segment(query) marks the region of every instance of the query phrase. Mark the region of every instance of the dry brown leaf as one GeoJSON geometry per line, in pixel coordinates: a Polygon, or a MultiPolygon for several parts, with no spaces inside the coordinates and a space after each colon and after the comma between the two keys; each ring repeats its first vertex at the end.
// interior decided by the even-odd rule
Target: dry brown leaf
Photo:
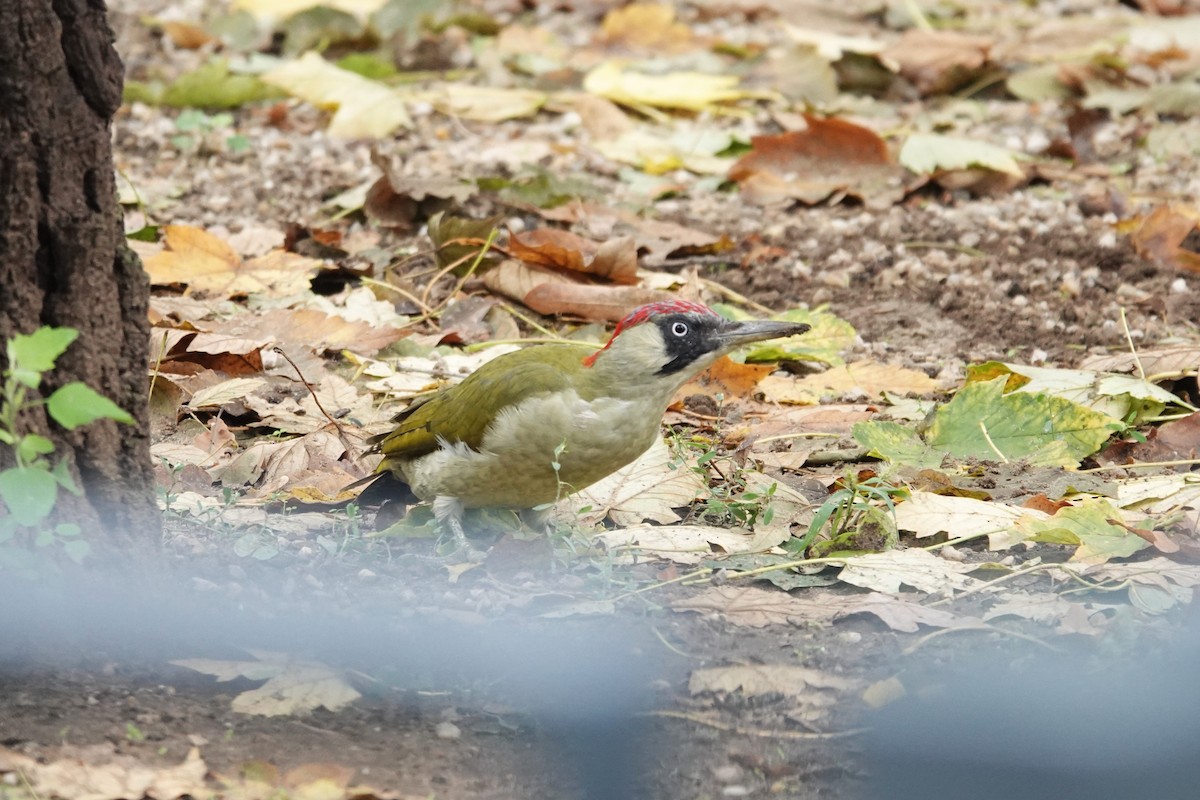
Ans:
{"type": "Polygon", "coordinates": [[[193,410],[208,409],[215,409],[234,401],[242,399],[266,385],[268,380],[262,378],[233,378],[194,392],[187,402],[187,407],[193,410]]]}
{"type": "Polygon", "coordinates": [[[344,678],[341,672],[321,663],[296,660],[285,654],[259,650],[248,650],[258,661],[224,661],[205,659],[176,660],[170,663],[213,676],[219,681],[228,681],[243,677],[253,680],[267,680],[261,687],[243,692],[235,697],[232,703],[233,710],[241,713],[268,716],[291,715],[304,715],[321,706],[335,712],[361,696],[344,678]]]}
{"type": "Polygon", "coordinates": [[[870,398],[880,398],[886,393],[903,396],[911,394],[922,395],[938,390],[938,383],[923,372],[898,366],[863,360],[851,364],[832,367],[825,371],[798,379],[785,376],[779,376],[762,382],[761,388],[766,399],[773,402],[792,404],[816,404],[825,396],[849,394],[860,392],[870,398]]]}
{"type": "MultiPolygon", "coordinates": [[[[618,105],[604,98],[589,94],[580,94],[571,99],[572,106],[580,117],[582,126],[593,141],[614,141],[634,128],[634,124],[618,105]]],[[[565,208],[560,206],[560,212],[565,208]]]]}
{"type": "Polygon", "coordinates": [[[738,363],[725,356],[715,362],[707,369],[683,386],[676,394],[676,403],[692,395],[714,396],[720,394],[726,399],[751,397],[761,381],[775,370],[776,366],[738,363]]]}
{"type": "Polygon", "coordinates": [[[967,497],[939,494],[923,491],[913,491],[908,499],[896,506],[895,515],[898,529],[912,532],[919,538],[945,533],[955,537],[989,534],[996,535],[1011,530],[1016,521],[1025,518],[1046,519],[1049,515],[1043,511],[1032,508],[1014,506],[967,497]]]}
{"type": "Polygon", "coordinates": [[[1188,206],[1168,204],[1155,208],[1148,216],[1135,218],[1121,223],[1121,229],[1128,231],[1130,242],[1139,256],[1163,265],[1200,273],[1200,253],[1185,249],[1182,244],[1200,223],[1200,210],[1188,206]]]}
{"type": "Polygon", "coordinates": [[[679,564],[697,564],[719,554],[762,552],[763,548],[754,548],[754,537],[747,531],[703,525],[664,525],[658,526],[643,525],[607,531],[597,536],[596,540],[616,555],[616,560],[627,562],[633,560],[626,555],[631,552],[643,557],[656,557],[679,564]]]}
{"type": "Polygon", "coordinates": [[[464,203],[476,193],[477,187],[473,184],[447,177],[406,175],[401,172],[402,166],[378,156],[372,160],[383,173],[368,190],[363,206],[363,211],[369,218],[386,226],[407,230],[414,228],[417,223],[450,208],[457,203],[464,203]]]}
{"type": "MultiPolygon", "coordinates": [[[[362,427],[389,420],[392,414],[378,406],[371,394],[360,394],[355,387],[336,374],[323,375],[315,386],[316,401],[307,391],[298,399],[291,396],[278,397],[253,394],[244,399],[245,406],[259,415],[261,426],[288,433],[305,434],[327,427],[330,423],[325,413],[354,426],[362,427]]],[[[316,383],[311,377],[309,383],[316,383]]]]}
{"type": "Polygon", "coordinates": [[[793,697],[831,691],[835,694],[853,690],[859,681],[815,669],[789,664],[750,664],[693,670],[689,679],[688,690],[693,695],[704,693],[730,693],[739,692],[748,697],[756,697],[774,694],[793,697]]]}
{"type": "Polygon", "coordinates": [[[952,613],[940,609],[928,608],[888,595],[878,593],[851,596],[828,593],[807,592],[798,597],[776,590],[728,585],[709,588],[688,599],[674,603],[671,607],[677,611],[692,611],[700,613],[718,613],[730,623],[751,627],[763,627],[774,624],[810,625],[814,623],[828,623],[837,618],[860,613],[873,614],[894,630],[905,632],[916,632],[920,624],[944,628],[959,621],[952,613]]]}
{"type": "Polygon", "coordinates": [[[508,250],[527,264],[603,277],[616,283],[632,285],[637,283],[637,248],[631,237],[619,237],[608,239],[601,243],[593,242],[567,231],[543,228],[521,233],[514,233],[510,238],[508,250]]]}
{"type": "Polygon", "coordinates": [[[634,2],[622,8],[614,9],[607,14],[602,22],[600,38],[604,44],[636,50],[658,53],[680,51],[692,46],[692,34],[686,25],[675,21],[676,15],[673,5],[644,2],[634,2]]]}
{"type": "Polygon", "coordinates": [[[871,130],[842,119],[805,114],[806,129],[774,135],[755,136],[751,138],[752,151],[739,159],[729,171],[728,177],[739,183],[743,198],[757,205],[772,205],[797,200],[806,204],[816,204],[835,195],[853,195],[872,207],[889,206],[903,196],[903,169],[895,164],[884,141],[871,130]]]}
{"type": "Polygon", "coordinates": [[[213,41],[213,37],[200,26],[190,23],[179,21],[162,21],[160,24],[164,32],[176,47],[188,50],[196,50],[213,41]]]}
{"type": "Polygon", "coordinates": [[[144,763],[131,756],[114,753],[108,744],[96,747],[77,749],[75,755],[62,757],[44,764],[15,752],[0,748],[0,772],[17,772],[35,796],[59,798],[63,800],[118,800],[131,797],[159,800],[175,800],[183,796],[206,797],[211,793],[205,780],[208,769],[197,748],[192,748],[183,762],[173,767],[160,767],[144,763]]]}
{"type": "Polygon", "coordinates": [[[914,28],[909,30],[895,43],[881,53],[882,58],[898,64],[901,74],[912,82],[922,94],[928,95],[949,93],[975,79],[988,61],[988,53],[995,41],[991,37],[950,31],[923,30],[914,28]]]}
{"type": "Polygon", "coordinates": [[[896,549],[878,553],[870,553],[846,558],[838,578],[843,582],[889,594],[899,594],[903,585],[931,594],[950,594],[977,586],[980,581],[965,574],[976,569],[976,565],[948,560],[924,549],[896,549]]]}
{"type": "Polygon", "coordinates": [[[679,516],[673,509],[688,505],[705,490],[705,484],[702,478],[685,464],[675,463],[670,450],[660,437],[652,446],[636,460],[591,486],[570,496],[565,502],[571,511],[590,504],[591,510],[583,515],[585,521],[596,522],[610,516],[616,524],[628,526],[649,520],[664,524],[679,521],[679,516]]]}
{"type": "Polygon", "coordinates": [[[876,616],[890,628],[899,632],[914,633],[918,631],[921,624],[933,627],[949,627],[962,621],[950,612],[942,609],[931,608],[891,595],[873,592],[865,597],[851,597],[837,616],[842,617],[862,613],[867,613],[876,616]]]}
{"type": "Polygon", "coordinates": [[[164,250],[145,259],[145,267],[154,285],[185,284],[194,292],[224,297],[232,297],[259,294],[285,296],[308,290],[311,279],[322,265],[320,261],[279,250],[245,261],[223,240],[198,228],[182,225],[164,226],[164,250]]]}
{"type": "Polygon", "coordinates": [[[620,320],[636,307],[653,302],[668,300],[674,297],[670,293],[638,286],[609,286],[575,283],[545,283],[535,287],[522,298],[521,302],[538,313],[548,315],[571,315],[590,321],[602,321],[615,322],[620,320]]]}
{"type": "Polygon", "coordinates": [[[842,599],[828,593],[807,593],[802,597],[793,596],[784,592],[753,587],[729,585],[712,587],[701,591],[691,597],[671,604],[674,610],[682,612],[688,611],[706,614],[717,613],[733,624],[758,628],[774,624],[795,624],[830,623],[839,612],[842,599]]]}
{"type": "MultiPolygon", "coordinates": [[[[274,343],[318,352],[347,349],[363,355],[371,355],[402,338],[406,333],[399,328],[373,325],[365,322],[353,321],[310,308],[283,309],[279,308],[263,313],[244,313],[213,327],[214,332],[220,332],[236,338],[243,337],[255,341],[267,340],[274,343]]],[[[305,375],[311,382],[316,376],[305,375]]],[[[289,347],[289,355],[295,356],[289,347]]]]}
{"type": "Polygon", "coordinates": [[[1080,369],[1102,372],[1111,372],[1134,373],[1141,369],[1148,376],[1180,377],[1200,370],[1200,345],[1192,344],[1182,344],[1173,346],[1144,350],[1139,349],[1136,355],[1127,351],[1106,355],[1099,355],[1086,358],[1080,365],[1080,369]]]}
{"type": "Polygon", "coordinates": [[[507,259],[483,275],[483,283],[492,292],[519,302],[524,302],[524,298],[536,288],[544,284],[552,284],[556,283],[574,285],[578,285],[578,280],[555,270],[535,267],[513,259],[507,259]]]}

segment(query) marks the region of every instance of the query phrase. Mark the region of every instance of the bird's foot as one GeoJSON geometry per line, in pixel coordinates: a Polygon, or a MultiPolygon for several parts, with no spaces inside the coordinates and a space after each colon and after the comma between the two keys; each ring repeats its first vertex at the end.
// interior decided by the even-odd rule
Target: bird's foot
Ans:
{"type": "Polygon", "coordinates": [[[452,549],[446,555],[457,555],[472,563],[479,563],[485,560],[486,552],[477,548],[469,541],[462,523],[464,508],[455,498],[439,497],[432,502],[434,515],[443,533],[438,542],[438,550],[441,554],[443,544],[452,544],[452,549]]]}

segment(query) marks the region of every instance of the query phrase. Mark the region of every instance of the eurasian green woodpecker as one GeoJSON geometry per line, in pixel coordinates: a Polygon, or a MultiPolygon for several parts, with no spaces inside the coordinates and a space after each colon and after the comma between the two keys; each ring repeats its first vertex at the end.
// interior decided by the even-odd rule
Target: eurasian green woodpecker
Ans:
{"type": "Polygon", "coordinates": [[[748,343],[800,334],[810,329],[807,324],[772,321],[727,321],[704,305],[676,299],[642,306],[621,320],[605,347],[583,357],[578,346],[564,343],[533,346],[489,361],[461,382],[413,404],[396,417],[397,429],[376,439],[374,449],[384,455],[377,472],[390,472],[409,486],[419,499],[432,501],[435,518],[462,541],[461,515],[464,508],[491,507],[530,509],[589,486],[635,460],[653,444],[669,401],[683,384],[722,355],[748,343]]]}

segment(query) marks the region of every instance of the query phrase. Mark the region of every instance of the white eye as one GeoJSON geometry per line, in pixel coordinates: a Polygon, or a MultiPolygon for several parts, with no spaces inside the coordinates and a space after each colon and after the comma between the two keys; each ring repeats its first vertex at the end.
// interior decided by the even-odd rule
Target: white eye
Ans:
{"type": "Polygon", "coordinates": [[[674,322],[671,328],[672,334],[678,337],[683,337],[688,333],[689,329],[687,324],[683,322],[674,322]]]}

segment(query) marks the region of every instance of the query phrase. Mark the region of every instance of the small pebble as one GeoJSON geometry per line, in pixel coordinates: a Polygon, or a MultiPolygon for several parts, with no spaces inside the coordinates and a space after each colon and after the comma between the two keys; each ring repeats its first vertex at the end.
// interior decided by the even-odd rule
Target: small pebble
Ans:
{"type": "Polygon", "coordinates": [[[449,722],[440,722],[435,729],[435,733],[438,738],[448,740],[458,740],[461,736],[461,729],[453,723],[449,722]]]}
{"type": "Polygon", "coordinates": [[[750,793],[749,788],[743,785],[732,785],[722,788],[722,796],[729,797],[747,797],[750,793]]]}
{"type": "Polygon", "coordinates": [[[722,783],[730,784],[741,779],[744,773],[743,769],[739,766],[735,764],[727,764],[713,768],[713,775],[716,780],[722,783]]]}

